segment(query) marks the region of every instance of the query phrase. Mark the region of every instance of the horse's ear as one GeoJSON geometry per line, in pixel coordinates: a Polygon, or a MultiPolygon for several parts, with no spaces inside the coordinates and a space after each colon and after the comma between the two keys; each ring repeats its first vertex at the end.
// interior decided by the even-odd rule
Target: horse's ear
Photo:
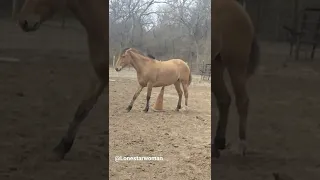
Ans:
{"type": "Polygon", "coordinates": [[[128,55],[129,51],[133,50],[134,49],[130,48],[126,50],[124,54],[124,55],[128,55]]]}
{"type": "Polygon", "coordinates": [[[123,55],[127,55],[129,50],[128,48],[124,53],[123,55]]]}

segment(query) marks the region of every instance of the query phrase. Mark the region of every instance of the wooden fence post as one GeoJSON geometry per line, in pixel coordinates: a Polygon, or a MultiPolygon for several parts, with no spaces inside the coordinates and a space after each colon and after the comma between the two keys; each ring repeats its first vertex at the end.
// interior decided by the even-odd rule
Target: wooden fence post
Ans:
{"type": "MultiPolygon", "coordinates": [[[[300,1],[298,0],[294,0],[294,4],[293,19],[293,26],[291,27],[294,27],[295,32],[299,32],[299,17],[300,5],[300,1]]],[[[296,39],[295,55],[294,60],[298,60],[299,59],[300,43],[300,38],[299,35],[297,41],[296,39]]]]}
{"type": "Polygon", "coordinates": [[[17,8],[17,4],[18,4],[17,0],[12,0],[12,18],[15,19],[16,18],[17,8]]]}

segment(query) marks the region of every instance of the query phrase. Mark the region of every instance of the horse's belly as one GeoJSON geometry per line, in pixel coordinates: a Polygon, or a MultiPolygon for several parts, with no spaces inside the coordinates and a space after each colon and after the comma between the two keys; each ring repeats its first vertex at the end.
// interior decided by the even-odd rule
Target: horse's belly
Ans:
{"type": "Polygon", "coordinates": [[[154,83],[153,87],[159,87],[168,86],[174,84],[177,80],[176,81],[166,82],[158,82],[154,83]]]}
{"type": "Polygon", "coordinates": [[[155,87],[159,87],[166,86],[173,84],[178,81],[179,77],[175,74],[170,75],[172,76],[165,75],[167,76],[163,76],[159,75],[156,82],[155,82],[153,86],[155,87]]]}

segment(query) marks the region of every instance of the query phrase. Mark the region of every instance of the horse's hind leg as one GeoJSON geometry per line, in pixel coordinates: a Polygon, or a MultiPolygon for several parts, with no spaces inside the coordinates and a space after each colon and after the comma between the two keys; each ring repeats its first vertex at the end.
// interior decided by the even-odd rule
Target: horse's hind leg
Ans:
{"type": "Polygon", "coordinates": [[[178,94],[179,98],[178,103],[176,109],[176,111],[179,111],[181,109],[181,105],[182,97],[183,92],[182,92],[180,84],[181,84],[179,80],[175,83],[174,84],[174,85],[178,94]]]}
{"type": "Polygon", "coordinates": [[[144,87],[139,85],[139,87],[136,91],[129,105],[126,109],[128,112],[131,110],[135,101],[143,89],[144,87]]]}
{"type": "MultiPolygon", "coordinates": [[[[223,64],[222,66],[221,60],[217,61],[220,59],[215,59],[212,64],[212,77],[211,75],[212,81],[211,79],[212,84],[211,89],[216,99],[217,106],[219,111],[219,117],[217,126],[216,133],[214,140],[214,147],[213,152],[219,152],[219,150],[222,150],[226,148],[226,135],[228,120],[229,109],[231,102],[231,98],[223,78],[223,73],[225,68],[223,64]]],[[[219,157],[219,154],[214,154],[213,157],[219,157]]],[[[219,55],[217,58],[221,58],[219,55]]]]}
{"type": "Polygon", "coordinates": [[[69,125],[68,129],[66,133],[58,145],[54,148],[54,152],[58,157],[59,159],[63,159],[65,155],[65,154],[69,152],[72,146],[77,132],[81,123],[87,116],[93,107],[96,103],[98,98],[102,93],[105,87],[107,82],[102,80],[97,80],[99,81],[93,81],[89,90],[78,107],[74,116],[73,120],[69,125]]]}
{"type": "MultiPolygon", "coordinates": [[[[240,140],[239,149],[241,154],[245,156],[246,150],[246,133],[247,119],[249,103],[249,98],[247,93],[246,84],[247,80],[246,65],[245,64],[241,65],[235,65],[231,67],[227,67],[230,75],[231,81],[235,95],[236,99],[236,105],[239,116],[239,136],[240,140]]],[[[239,57],[237,57],[240,62],[243,59],[239,59],[239,57]]]]}
{"type": "Polygon", "coordinates": [[[147,96],[146,101],[147,99],[145,110],[144,108],[144,112],[148,112],[149,108],[149,104],[151,96],[152,89],[153,85],[151,82],[148,82],[147,87],[147,96]]]}
{"type": "Polygon", "coordinates": [[[188,81],[182,81],[182,85],[184,93],[185,99],[185,107],[187,111],[188,108],[188,88],[189,84],[188,86],[188,81]]]}

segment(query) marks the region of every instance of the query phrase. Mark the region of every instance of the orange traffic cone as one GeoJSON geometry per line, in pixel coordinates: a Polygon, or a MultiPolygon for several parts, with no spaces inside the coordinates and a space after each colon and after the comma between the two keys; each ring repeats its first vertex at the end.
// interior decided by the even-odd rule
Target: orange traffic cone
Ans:
{"type": "Polygon", "coordinates": [[[159,94],[155,103],[152,108],[154,111],[163,111],[163,103],[164,89],[164,85],[161,89],[160,93],[159,94]]]}

